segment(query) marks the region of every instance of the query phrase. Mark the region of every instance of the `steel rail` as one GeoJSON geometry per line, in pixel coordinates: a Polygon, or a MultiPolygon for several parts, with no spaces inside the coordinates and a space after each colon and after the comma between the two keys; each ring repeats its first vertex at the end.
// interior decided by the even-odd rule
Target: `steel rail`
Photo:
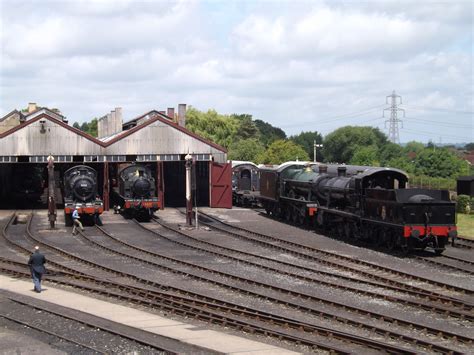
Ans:
{"type": "MultiPolygon", "coordinates": [[[[215,217],[200,211],[200,215],[203,215],[212,220],[230,228],[238,230],[258,237],[295,247],[301,249],[321,254],[351,263],[356,263],[377,270],[403,277],[409,280],[420,281],[445,289],[469,295],[473,295],[474,291],[456,286],[443,283],[433,280],[428,279],[404,272],[369,262],[357,259],[357,260],[332,252],[327,251],[278,238],[246,229],[223,221],[215,217]]],[[[286,250],[290,253],[306,258],[318,260],[329,264],[330,262],[321,258],[274,245],[274,244],[249,238],[240,234],[232,232],[206,222],[201,220],[201,223],[213,228],[232,234],[240,238],[245,238],[281,250],[286,250]]],[[[429,292],[418,287],[411,286],[401,283],[407,287],[420,291],[429,292]]],[[[373,278],[379,278],[380,276],[365,272],[366,276],[373,278]]],[[[358,269],[347,267],[350,271],[361,273],[358,269]]],[[[336,263],[332,263],[337,266],[342,267],[346,267],[336,263]]],[[[436,296],[440,293],[433,292],[436,296]]],[[[391,280],[391,282],[399,282],[391,280]]]]}
{"type": "MultiPolygon", "coordinates": [[[[241,254],[280,264],[286,267],[299,268],[305,271],[312,272],[332,277],[340,278],[350,282],[355,281],[358,283],[386,289],[403,293],[430,301],[443,303],[442,307],[422,303],[418,301],[413,301],[393,296],[378,293],[349,286],[339,284],[293,273],[282,269],[278,269],[231,256],[227,253],[220,253],[193,246],[186,243],[174,240],[160,234],[160,236],[176,244],[194,248],[215,255],[233,260],[266,270],[293,277],[306,281],[357,293],[394,302],[417,307],[429,310],[434,310],[441,314],[445,314],[454,310],[445,307],[445,305],[460,307],[464,311],[472,311],[473,306],[457,300],[440,296],[435,296],[394,286],[369,281],[365,281],[348,277],[321,271],[315,269],[297,265],[267,257],[221,246],[194,238],[187,234],[163,223],[155,220],[159,224],[166,229],[197,242],[237,254],[241,254]]],[[[471,315],[467,313],[461,312],[459,316],[461,318],[467,317],[467,320],[471,315]]],[[[474,320],[474,314],[471,319],[474,320]]]]}
{"type": "MultiPolygon", "coordinates": [[[[389,317],[373,311],[370,311],[329,300],[310,295],[301,295],[290,290],[285,289],[284,292],[304,299],[311,299],[328,305],[337,307],[360,314],[366,315],[371,317],[377,319],[425,331],[435,335],[439,335],[446,332],[434,328],[412,323],[399,318],[389,317]]],[[[304,307],[300,305],[289,302],[285,302],[284,305],[289,306],[293,306],[297,309],[303,309],[307,312],[313,314],[316,312],[325,317],[336,319],[333,314],[322,311],[318,311],[312,308],[304,307]]],[[[281,302],[281,300],[252,291],[244,290],[248,294],[253,294],[259,297],[263,297],[267,300],[271,300],[277,302],[281,302]]],[[[241,289],[227,284],[217,283],[213,283],[228,288],[234,289],[240,292],[241,289]]],[[[349,319],[341,316],[337,316],[337,319],[341,319],[343,323],[348,324],[353,321],[349,319]]],[[[447,332],[451,334],[445,338],[458,339],[459,334],[447,332]]],[[[465,336],[462,342],[472,343],[474,339],[465,336]]],[[[161,235],[155,231],[147,228],[140,224],[139,225],[144,229],[154,234],[161,235]]],[[[360,328],[362,323],[356,322],[353,324],[360,328]]],[[[258,286],[262,286],[262,283],[254,283],[258,286]]],[[[271,286],[274,289],[278,290],[279,288],[271,286]]],[[[238,276],[232,278],[239,280],[238,276]]],[[[367,325],[370,329],[374,326],[367,325]]],[[[187,272],[186,275],[191,276],[187,272]]]]}
{"type": "MultiPolygon", "coordinates": [[[[436,346],[438,345],[434,345],[430,343],[429,342],[426,346],[431,347],[429,346],[433,347],[431,346],[436,346]]],[[[386,330],[382,330],[382,334],[387,334],[387,331],[386,330]]],[[[420,343],[420,341],[421,340],[417,339],[416,338],[415,343],[420,343]]],[[[406,340],[407,338],[406,336],[402,336],[401,338],[406,340]]],[[[446,351],[446,349],[443,349],[443,351],[446,351]]],[[[400,337],[400,335],[397,336],[400,337]]],[[[101,282],[103,282],[102,280],[101,282]]],[[[373,327],[372,328],[373,330],[373,327]]]]}

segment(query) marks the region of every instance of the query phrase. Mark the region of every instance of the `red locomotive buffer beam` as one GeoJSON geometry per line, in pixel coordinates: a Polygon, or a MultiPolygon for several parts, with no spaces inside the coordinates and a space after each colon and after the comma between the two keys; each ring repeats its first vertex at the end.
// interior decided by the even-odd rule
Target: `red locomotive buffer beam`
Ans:
{"type": "MultiPolygon", "coordinates": [[[[78,211],[79,214],[87,214],[91,215],[96,214],[102,214],[104,210],[103,204],[99,204],[101,205],[96,205],[78,206],[79,210],[78,211]]],[[[76,207],[76,205],[72,205],[74,206],[65,206],[63,211],[67,214],[72,214],[72,213],[76,207]]]]}
{"type": "Polygon", "coordinates": [[[141,208],[162,209],[161,203],[162,202],[156,199],[146,199],[142,200],[126,199],[124,204],[124,208],[141,208]]]}
{"type": "Polygon", "coordinates": [[[419,238],[420,236],[424,236],[433,235],[445,237],[457,237],[457,227],[453,225],[454,226],[428,226],[428,227],[421,225],[413,225],[411,226],[404,226],[404,237],[407,238],[412,237],[419,238]]]}

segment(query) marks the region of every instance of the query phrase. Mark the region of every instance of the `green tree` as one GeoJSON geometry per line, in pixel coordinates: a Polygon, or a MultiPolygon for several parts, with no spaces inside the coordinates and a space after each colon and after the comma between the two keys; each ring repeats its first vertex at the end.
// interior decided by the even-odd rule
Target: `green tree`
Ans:
{"type": "Polygon", "coordinates": [[[386,144],[388,141],[387,137],[377,128],[369,127],[362,127],[347,126],[339,128],[325,137],[323,151],[326,161],[332,162],[345,163],[350,162],[356,150],[361,147],[372,146],[379,148],[386,144]]]}
{"type": "Polygon", "coordinates": [[[263,156],[259,157],[258,161],[265,164],[280,164],[287,161],[293,161],[297,160],[302,161],[308,161],[309,157],[307,153],[304,148],[300,146],[289,140],[276,140],[268,147],[263,156]]]}
{"type": "Polygon", "coordinates": [[[415,167],[413,163],[408,159],[404,156],[399,156],[401,157],[396,157],[392,158],[384,163],[383,166],[400,169],[408,173],[413,174],[415,171],[415,167]]]}
{"type": "Polygon", "coordinates": [[[236,120],[238,124],[237,130],[236,134],[235,139],[248,139],[252,138],[257,139],[260,137],[260,133],[256,125],[252,119],[252,115],[244,114],[239,115],[233,114],[229,118],[236,120]]]}
{"type": "Polygon", "coordinates": [[[455,178],[461,175],[466,175],[469,171],[469,164],[464,160],[460,159],[447,149],[441,148],[426,148],[415,157],[414,161],[415,169],[415,173],[432,177],[451,178],[455,178]]]}
{"type": "Polygon", "coordinates": [[[406,144],[403,150],[407,153],[409,154],[411,153],[415,153],[415,155],[423,151],[425,148],[424,144],[419,142],[413,141],[411,141],[406,144]]]}
{"type": "Polygon", "coordinates": [[[467,144],[466,144],[464,148],[465,150],[472,151],[474,150],[474,142],[472,142],[467,144]]]}
{"type": "MultiPolygon", "coordinates": [[[[297,135],[289,137],[290,140],[299,145],[303,147],[309,156],[311,161],[314,161],[314,143],[316,140],[316,144],[322,144],[323,140],[321,134],[316,131],[313,132],[310,131],[306,132],[302,132],[297,135]]],[[[316,151],[318,161],[323,161],[324,159],[321,148],[317,148],[317,153],[316,151]]]]}
{"type": "Polygon", "coordinates": [[[254,121],[254,122],[258,129],[260,133],[261,141],[266,148],[273,142],[277,140],[283,140],[287,138],[285,132],[279,128],[275,127],[268,123],[258,119],[254,121]]]}
{"type": "Polygon", "coordinates": [[[380,165],[382,166],[393,167],[388,163],[391,161],[398,158],[405,159],[408,163],[409,161],[408,156],[404,151],[404,150],[400,145],[393,143],[389,142],[380,148],[378,156],[380,161],[380,165]]]}
{"type": "Polygon", "coordinates": [[[228,149],[228,160],[234,160],[251,161],[255,163],[260,163],[258,160],[262,158],[265,151],[265,148],[262,143],[258,140],[254,138],[248,138],[250,139],[239,140],[232,143],[231,144],[228,149]]]}
{"type": "Polygon", "coordinates": [[[89,129],[89,123],[87,122],[83,122],[80,127],[80,128],[83,132],[87,132],[89,129]]]}
{"type": "Polygon", "coordinates": [[[186,113],[186,128],[195,133],[205,138],[226,148],[230,146],[233,141],[239,125],[237,120],[228,116],[219,114],[214,110],[209,109],[206,113],[201,112],[191,106],[186,113]]]}
{"type": "Polygon", "coordinates": [[[380,164],[378,157],[378,147],[371,145],[373,146],[360,147],[355,151],[350,163],[355,165],[372,166],[379,166],[380,164]]]}
{"type": "Polygon", "coordinates": [[[91,120],[91,121],[88,125],[86,132],[87,133],[92,136],[95,137],[99,136],[98,135],[98,120],[99,119],[95,118],[91,120]]]}
{"type": "Polygon", "coordinates": [[[73,127],[77,129],[81,129],[81,127],[79,123],[78,122],[74,122],[73,127]]]}

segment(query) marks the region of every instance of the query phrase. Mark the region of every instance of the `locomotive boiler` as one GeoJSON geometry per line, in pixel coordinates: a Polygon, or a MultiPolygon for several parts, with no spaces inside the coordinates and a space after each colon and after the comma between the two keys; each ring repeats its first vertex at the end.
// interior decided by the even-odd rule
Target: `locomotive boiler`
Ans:
{"type": "Polygon", "coordinates": [[[82,165],[77,165],[67,170],[64,174],[63,180],[64,188],[63,194],[64,198],[64,209],[66,225],[71,227],[72,223],[71,215],[76,206],[79,210],[78,211],[82,218],[91,220],[95,223],[100,225],[101,223],[99,216],[103,211],[103,201],[98,195],[98,179],[96,170],[88,166],[82,165]]]}
{"type": "Polygon", "coordinates": [[[149,167],[144,165],[134,164],[124,167],[119,173],[118,186],[114,187],[114,200],[116,205],[125,216],[129,218],[136,218],[140,220],[150,220],[154,212],[162,207],[161,202],[158,197],[156,182],[149,167]]]}
{"type": "Polygon", "coordinates": [[[457,234],[455,220],[455,204],[449,198],[449,192],[445,190],[408,189],[408,176],[401,170],[388,168],[356,166],[309,164],[305,166],[301,164],[292,164],[261,173],[261,201],[267,212],[297,224],[310,223],[321,230],[344,239],[361,239],[375,245],[383,245],[389,249],[400,248],[405,251],[430,247],[438,254],[442,253],[449,238],[454,238],[457,234]]]}

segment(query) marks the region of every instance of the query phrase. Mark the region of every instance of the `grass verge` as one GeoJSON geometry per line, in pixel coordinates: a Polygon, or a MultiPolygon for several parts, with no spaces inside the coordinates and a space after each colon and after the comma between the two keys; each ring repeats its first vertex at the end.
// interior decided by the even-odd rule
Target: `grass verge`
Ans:
{"type": "Polygon", "coordinates": [[[458,235],[462,237],[465,237],[470,239],[474,239],[474,214],[464,214],[458,213],[457,215],[457,219],[458,235]]]}

